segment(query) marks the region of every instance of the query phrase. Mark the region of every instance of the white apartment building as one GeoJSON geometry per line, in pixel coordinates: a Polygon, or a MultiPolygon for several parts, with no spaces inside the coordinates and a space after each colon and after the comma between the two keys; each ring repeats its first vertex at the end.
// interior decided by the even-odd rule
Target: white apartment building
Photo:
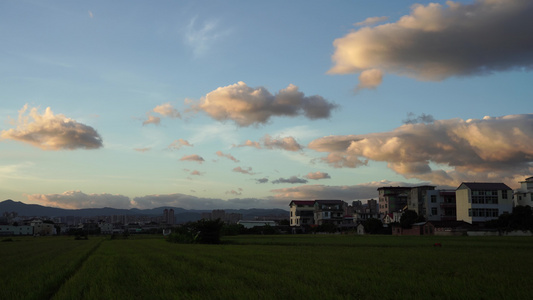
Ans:
{"type": "Polygon", "coordinates": [[[513,203],[512,189],[503,183],[489,183],[463,182],[456,190],[457,220],[472,223],[484,222],[498,218],[502,213],[512,213],[513,203]]]}
{"type": "Polygon", "coordinates": [[[528,206],[533,207],[533,200],[532,196],[533,190],[533,177],[530,177],[525,179],[525,180],[520,182],[521,186],[519,189],[515,190],[514,195],[513,201],[515,206],[528,206]]]}

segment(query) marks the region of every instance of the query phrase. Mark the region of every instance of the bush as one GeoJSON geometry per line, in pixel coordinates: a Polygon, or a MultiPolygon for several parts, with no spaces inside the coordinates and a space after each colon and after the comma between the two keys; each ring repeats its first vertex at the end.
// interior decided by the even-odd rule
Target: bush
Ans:
{"type": "Polygon", "coordinates": [[[196,222],[190,222],[185,224],[180,227],[175,228],[173,232],[168,236],[167,241],[177,243],[190,243],[213,244],[220,244],[222,240],[220,240],[222,233],[223,223],[220,219],[214,220],[207,220],[203,219],[196,222]]]}

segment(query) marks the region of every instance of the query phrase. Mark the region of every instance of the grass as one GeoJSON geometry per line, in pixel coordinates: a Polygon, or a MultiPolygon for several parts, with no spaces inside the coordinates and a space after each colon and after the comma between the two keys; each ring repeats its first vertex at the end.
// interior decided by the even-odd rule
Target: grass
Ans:
{"type": "Polygon", "coordinates": [[[0,299],[40,299],[48,298],[55,299],[285,299],[291,298],[326,299],[392,299],[396,298],[429,299],[528,299],[533,297],[533,292],[528,288],[531,279],[533,239],[525,237],[414,237],[327,235],[282,235],[278,236],[245,236],[227,237],[222,245],[193,245],[168,243],[158,236],[125,240],[99,240],[93,237],[87,241],[75,241],[71,238],[40,238],[0,244],[0,266],[8,264],[12,273],[12,282],[19,282],[14,288],[0,289],[0,299]],[[35,263],[43,258],[49,262],[42,266],[35,263]],[[443,248],[433,247],[434,242],[442,242],[443,248]],[[43,250],[50,249],[42,253],[34,251],[37,245],[43,250]],[[34,293],[27,294],[28,284],[33,287],[34,293]],[[42,278],[43,285],[37,285],[36,277],[42,278]]]}

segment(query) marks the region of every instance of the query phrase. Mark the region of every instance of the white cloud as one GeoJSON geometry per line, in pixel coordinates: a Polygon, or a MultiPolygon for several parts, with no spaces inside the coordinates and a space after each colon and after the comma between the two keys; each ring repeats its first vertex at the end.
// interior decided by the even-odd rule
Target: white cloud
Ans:
{"type": "Polygon", "coordinates": [[[381,17],[370,17],[361,22],[355,23],[354,26],[368,26],[383,22],[389,19],[387,18],[389,17],[383,16],[381,17]]]}
{"type": "Polygon", "coordinates": [[[367,164],[369,160],[387,162],[389,168],[407,178],[415,178],[440,184],[456,186],[463,181],[500,181],[514,183],[515,178],[521,178],[533,171],[533,114],[486,117],[480,119],[463,120],[459,119],[437,120],[432,123],[406,124],[390,132],[363,134],[365,135],[332,136],[316,139],[309,144],[308,148],[321,152],[328,152],[328,156],[321,159],[335,167],[356,167],[367,164]],[[446,169],[436,169],[439,165],[446,169]]]}
{"type": "MultiPolygon", "coordinates": [[[[365,27],[334,40],[335,51],[332,57],[334,64],[328,73],[335,74],[361,73],[375,68],[382,72],[408,76],[421,80],[439,81],[452,76],[461,76],[478,75],[514,69],[523,69],[530,70],[533,66],[533,26],[533,7],[530,0],[478,0],[471,4],[463,4],[450,1],[446,2],[447,8],[437,3],[431,3],[427,5],[414,5],[410,15],[403,16],[399,21],[374,27],[365,27]]],[[[379,82],[376,76],[370,76],[371,80],[363,77],[360,85],[366,85],[370,80],[374,88],[379,82]]]]}
{"type": "Polygon", "coordinates": [[[193,49],[193,53],[195,57],[199,57],[205,55],[218,41],[227,36],[232,32],[226,29],[220,29],[218,22],[213,20],[205,22],[202,24],[197,24],[197,17],[193,17],[186,28],[185,35],[185,43],[193,49]]]}
{"type": "Polygon", "coordinates": [[[286,89],[280,90],[278,94],[273,95],[263,87],[255,88],[248,87],[243,81],[236,84],[219,88],[209,93],[198,102],[192,104],[193,110],[204,112],[214,119],[220,121],[230,120],[243,127],[253,125],[266,124],[273,116],[285,116],[294,117],[302,115],[310,119],[314,119],[329,118],[332,110],[338,106],[317,95],[313,96],[305,96],[302,92],[298,91],[298,87],[291,84],[286,89]]]}
{"type": "Polygon", "coordinates": [[[369,70],[365,70],[360,74],[359,79],[359,83],[356,88],[356,92],[362,89],[374,89],[378,87],[382,82],[383,74],[381,70],[377,69],[367,69],[369,70]]]}
{"type": "Polygon", "coordinates": [[[54,115],[51,109],[48,107],[43,114],[40,114],[36,108],[31,108],[26,104],[19,112],[18,120],[13,122],[16,127],[15,129],[1,130],[0,137],[3,139],[9,139],[27,143],[44,150],[63,150],[86,149],[95,149],[103,147],[102,139],[95,129],[91,127],[77,122],[60,114],[54,115]]]}

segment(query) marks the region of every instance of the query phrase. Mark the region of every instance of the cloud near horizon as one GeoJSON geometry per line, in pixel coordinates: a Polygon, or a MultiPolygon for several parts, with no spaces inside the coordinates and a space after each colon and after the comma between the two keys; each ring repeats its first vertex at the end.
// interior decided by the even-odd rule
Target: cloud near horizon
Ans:
{"type": "Polygon", "coordinates": [[[198,102],[192,104],[193,111],[203,111],[212,118],[219,121],[223,121],[230,120],[239,126],[243,127],[268,123],[272,117],[279,116],[291,117],[304,116],[311,120],[318,119],[326,119],[330,117],[331,111],[338,107],[337,105],[328,101],[322,97],[317,95],[311,96],[306,96],[298,90],[297,86],[291,84],[286,88],[279,91],[276,95],[272,95],[269,91],[262,87],[256,88],[249,87],[242,81],[235,84],[219,88],[209,93],[198,102]]]}
{"type": "Polygon", "coordinates": [[[18,120],[11,122],[17,128],[0,131],[0,138],[5,139],[14,140],[30,144],[43,150],[64,150],[87,149],[97,149],[103,147],[102,138],[94,128],[77,122],[60,114],[54,115],[50,107],[47,107],[44,113],[41,115],[36,107],[30,109],[27,103],[19,112],[18,120]]]}
{"type": "Polygon", "coordinates": [[[39,203],[45,206],[59,207],[60,208],[69,209],[100,208],[107,207],[128,209],[133,207],[129,197],[121,195],[103,194],[86,194],[80,191],[67,191],[61,194],[38,194],[26,195],[29,201],[39,203]]]}
{"type": "MultiPolygon", "coordinates": [[[[395,23],[390,23],[372,27],[364,27],[335,40],[333,44],[335,49],[332,59],[334,66],[327,72],[331,74],[340,74],[361,73],[359,88],[374,88],[381,83],[381,76],[377,72],[406,76],[425,81],[439,81],[454,76],[464,76],[481,75],[516,69],[532,70],[533,66],[533,14],[533,3],[529,0],[478,0],[470,4],[447,1],[445,6],[434,2],[424,5],[414,4],[410,14],[402,17],[395,23]]],[[[366,21],[355,25],[368,25],[374,20],[383,20],[370,18],[366,21]]]]}
{"type": "Polygon", "coordinates": [[[462,119],[437,120],[432,123],[405,124],[390,132],[374,133],[361,135],[329,136],[314,140],[307,147],[320,152],[330,153],[321,160],[335,167],[356,167],[368,164],[368,161],[378,161],[387,162],[390,169],[406,177],[457,187],[462,181],[502,181],[512,186],[533,172],[533,114],[524,114],[499,117],[486,117],[479,119],[460,120],[462,119]]]}
{"type": "MultiPolygon", "coordinates": [[[[354,185],[332,186],[314,184],[316,185],[305,185],[294,187],[275,189],[271,190],[275,199],[289,201],[296,200],[336,199],[346,201],[376,199],[378,199],[379,195],[377,189],[384,186],[416,186],[427,185],[427,182],[419,183],[415,184],[411,183],[384,180],[380,181],[377,181],[354,185]]],[[[440,186],[441,189],[452,188],[447,186],[440,186]]]]}

